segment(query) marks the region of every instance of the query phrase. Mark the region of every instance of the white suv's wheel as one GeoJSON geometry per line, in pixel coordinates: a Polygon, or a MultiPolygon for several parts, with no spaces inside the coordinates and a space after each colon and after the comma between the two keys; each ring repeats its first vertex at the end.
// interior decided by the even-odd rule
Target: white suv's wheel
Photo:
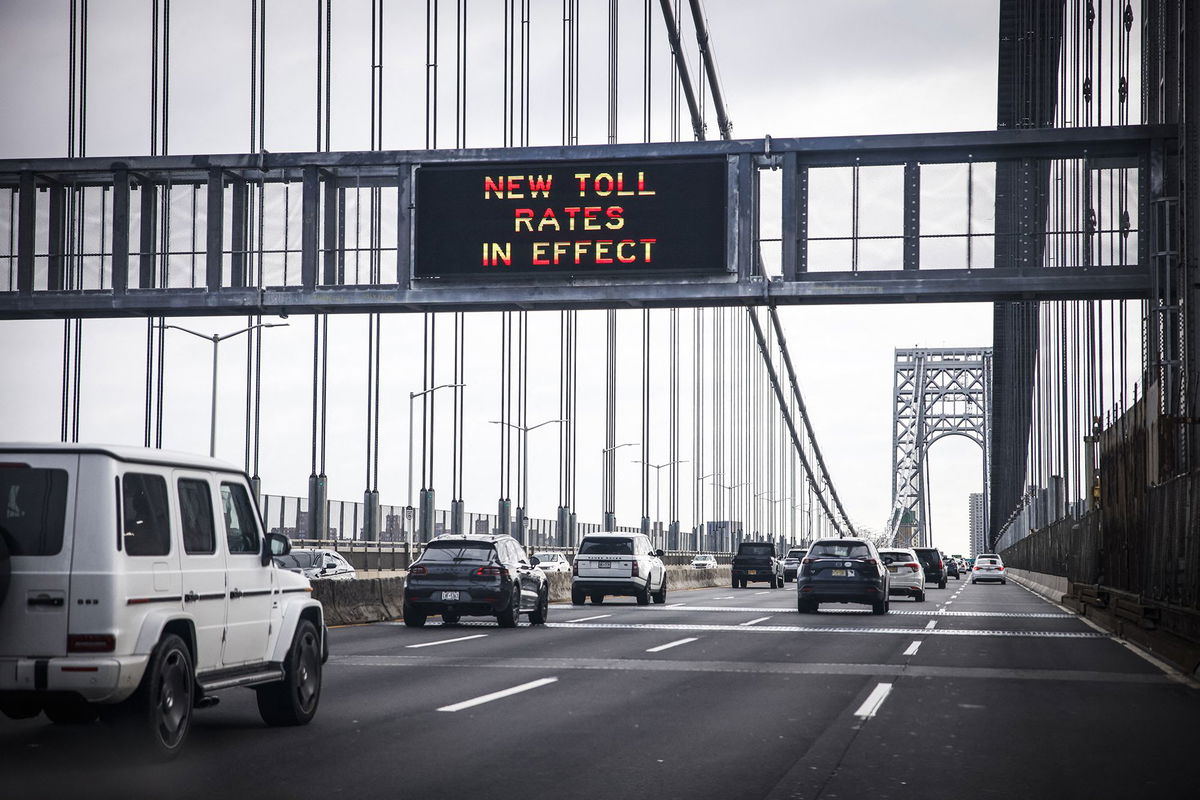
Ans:
{"type": "Polygon", "coordinates": [[[301,620],[296,630],[291,647],[284,663],[284,677],[282,681],[256,688],[258,707],[263,721],[272,726],[306,725],[315,715],[320,698],[322,678],[321,655],[321,644],[315,627],[309,620],[301,620]]]}
{"type": "Polygon", "coordinates": [[[163,759],[173,758],[179,753],[189,732],[194,700],[194,677],[190,652],[179,635],[167,634],[159,642],[152,654],[139,688],[125,703],[113,710],[114,719],[127,735],[146,748],[152,756],[163,759]]]}

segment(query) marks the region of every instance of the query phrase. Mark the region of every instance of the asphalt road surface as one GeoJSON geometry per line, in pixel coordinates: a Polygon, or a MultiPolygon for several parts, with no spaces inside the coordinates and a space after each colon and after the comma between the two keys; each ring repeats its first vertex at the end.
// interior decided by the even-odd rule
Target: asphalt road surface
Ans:
{"type": "Polygon", "coordinates": [[[0,719],[0,797],[336,798],[711,799],[756,798],[1200,798],[1200,690],[1167,674],[1123,645],[1019,586],[951,583],[946,590],[930,589],[924,604],[894,597],[888,616],[874,616],[859,606],[827,606],[817,615],[796,614],[794,588],[672,591],[667,606],[638,607],[629,599],[579,607],[553,605],[548,626],[505,630],[489,622],[408,629],[395,622],[334,629],[318,717],[306,728],[269,729],[262,725],[250,690],[226,691],[219,706],[197,712],[185,753],[169,765],[135,766],[101,723],[75,727],[0,719]]]}

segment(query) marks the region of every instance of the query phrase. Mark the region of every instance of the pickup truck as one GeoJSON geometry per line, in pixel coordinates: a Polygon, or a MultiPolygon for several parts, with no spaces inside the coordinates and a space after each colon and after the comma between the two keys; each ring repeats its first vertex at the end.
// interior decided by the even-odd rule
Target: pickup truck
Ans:
{"type": "Polygon", "coordinates": [[[748,582],[766,582],[771,584],[772,588],[783,588],[784,579],[782,562],[776,557],[774,544],[770,542],[741,542],[732,562],[731,579],[732,588],[745,588],[748,582]]]}

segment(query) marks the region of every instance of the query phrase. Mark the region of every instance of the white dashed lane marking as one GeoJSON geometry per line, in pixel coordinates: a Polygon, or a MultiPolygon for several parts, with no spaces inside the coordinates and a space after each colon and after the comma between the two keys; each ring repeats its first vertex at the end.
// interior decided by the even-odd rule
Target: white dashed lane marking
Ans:
{"type": "Polygon", "coordinates": [[[599,619],[608,618],[612,616],[611,614],[603,614],[572,620],[572,622],[584,622],[591,621],[599,619]]]}
{"type": "Polygon", "coordinates": [[[647,649],[645,652],[650,653],[655,653],[659,652],[698,640],[698,637],[690,637],[670,642],[662,645],[647,649]]]}
{"type": "Polygon", "coordinates": [[[936,620],[932,620],[927,623],[926,628],[927,629],[933,629],[937,626],[937,622],[936,620]]]}
{"type": "Polygon", "coordinates": [[[868,719],[873,718],[889,694],[892,689],[892,683],[881,683],[876,685],[870,694],[855,713],[855,716],[861,719],[868,719]]]}
{"type": "Polygon", "coordinates": [[[406,648],[421,648],[459,642],[487,637],[487,634],[477,634],[450,639],[407,645],[406,648]]]}
{"type": "Polygon", "coordinates": [[[475,698],[436,709],[443,712],[455,712],[497,700],[516,694],[528,691],[558,681],[557,676],[533,681],[503,690],[480,696],[475,698]]]}
{"type": "Polygon", "coordinates": [[[742,626],[750,626],[767,620],[772,617],[769,616],[757,618],[746,622],[738,623],[742,626]]]}
{"type": "Polygon", "coordinates": [[[921,641],[913,641],[909,646],[902,654],[906,656],[911,656],[916,654],[921,644],[921,641]]]}

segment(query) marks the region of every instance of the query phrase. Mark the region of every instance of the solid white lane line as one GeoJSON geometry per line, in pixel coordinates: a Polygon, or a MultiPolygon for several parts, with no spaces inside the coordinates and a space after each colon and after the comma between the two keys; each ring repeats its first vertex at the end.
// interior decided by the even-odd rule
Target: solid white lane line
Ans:
{"type": "Polygon", "coordinates": [[[757,592],[756,591],[755,596],[768,594],[771,592],[767,591],[760,591],[762,592],[757,592]]]}
{"type": "Polygon", "coordinates": [[[748,626],[757,624],[757,623],[765,621],[772,617],[769,616],[757,618],[746,622],[738,623],[742,626],[748,626]]]}
{"type": "Polygon", "coordinates": [[[937,622],[936,620],[932,620],[926,625],[926,629],[934,629],[936,626],[937,622]]]}
{"type": "Polygon", "coordinates": [[[644,652],[651,653],[659,652],[678,646],[692,642],[697,641],[699,637],[690,637],[668,643],[648,649],[644,652]]]}
{"type": "Polygon", "coordinates": [[[687,605],[684,603],[674,603],[672,604],[668,604],[663,607],[665,608],[676,608],[687,605]]]}
{"type": "Polygon", "coordinates": [[[454,704],[442,707],[436,710],[446,712],[454,712],[486,703],[516,694],[531,690],[557,681],[558,677],[550,677],[537,680],[454,704]]]}
{"type": "Polygon", "coordinates": [[[420,648],[464,641],[486,637],[488,634],[477,634],[450,639],[409,645],[405,646],[411,649],[420,648]]]}
{"type": "Polygon", "coordinates": [[[718,597],[712,598],[715,600],[723,600],[734,599],[734,596],[720,596],[722,597],[718,597]]]}
{"type": "Polygon", "coordinates": [[[611,614],[603,614],[572,620],[570,622],[583,622],[606,618],[611,617],[611,614]]]}
{"type": "Polygon", "coordinates": [[[892,683],[881,683],[876,685],[870,694],[854,714],[863,720],[873,718],[889,694],[892,688],[892,683]]]}
{"type": "Polygon", "coordinates": [[[916,654],[921,644],[921,640],[917,640],[912,642],[909,646],[902,654],[906,656],[911,656],[916,654]]]}

